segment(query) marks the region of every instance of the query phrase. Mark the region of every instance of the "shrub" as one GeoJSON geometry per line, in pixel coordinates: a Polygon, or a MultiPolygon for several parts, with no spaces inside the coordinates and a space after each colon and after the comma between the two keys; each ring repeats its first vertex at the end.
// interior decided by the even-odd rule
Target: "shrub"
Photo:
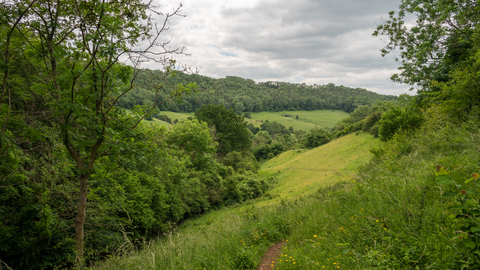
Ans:
{"type": "Polygon", "coordinates": [[[230,166],[237,171],[241,169],[249,171],[257,172],[257,171],[260,167],[255,157],[252,153],[245,151],[241,152],[233,151],[229,153],[220,161],[226,166],[230,166]]]}
{"type": "Polygon", "coordinates": [[[413,130],[419,128],[423,122],[423,116],[420,114],[412,110],[408,110],[404,108],[395,107],[383,114],[381,118],[378,122],[379,126],[379,135],[381,140],[384,141],[390,140],[394,134],[400,131],[404,131],[413,130]]]}
{"type": "Polygon", "coordinates": [[[332,136],[330,132],[322,128],[314,128],[307,134],[304,140],[304,145],[309,148],[314,148],[327,143],[331,140],[331,136],[332,136]]]}
{"type": "Polygon", "coordinates": [[[266,144],[258,145],[253,151],[254,156],[259,160],[266,159],[270,159],[286,150],[282,143],[276,142],[270,145],[266,144]]]}
{"type": "Polygon", "coordinates": [[[366,117],[366,118],[363,123],[363,131],[367,132],[381,119],[382,113],[383,112],[375,112],[366,117]]]}
{"type": "Polygon", "coordinates": [[[376,124],[372,127],[371,127],[369,132],[375,137],[373,138],[378,138],[379,136],[379,126],[380,125],[376,124]]]}

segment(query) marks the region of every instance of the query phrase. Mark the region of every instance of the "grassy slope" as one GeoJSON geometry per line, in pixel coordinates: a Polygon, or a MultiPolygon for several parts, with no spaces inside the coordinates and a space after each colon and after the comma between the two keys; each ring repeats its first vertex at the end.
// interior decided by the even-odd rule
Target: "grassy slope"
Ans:
{"type": "Polygon", "coordinates": [[[172,126],[172,125],[164,121],[154,118],[150,121],[143,119],[142,122],[143,124],[153,126],[155,127],[164,126],[168,128],[172,126]]]}
{"type": "Polygon", "coordinates": [[[327,144],[317,148],[308,151],[304,150],[290,150],[268,161],[262,165],[262,171],[270,173],[277,173],[278,183],[270,192],[271,195],[289,199],[310,194],[316,191],[319,187],[332,184],[340,180],[350,178],[355,172],[359,165],[368,160],[371,156],[368,149],[379,144],[379,140],[366,133],[362,133],[358,135],[353,134],[334,140],[327,144]]]}
{"type": "MultiPolygon", "coordinates": [[[[295,200],[259,207],[263,203],[251,201],[239,206],[220,209],[184,223],[173,234],[151,243],[139,253],[132,253],[129,257],[112,259],[95,269],[255,269],[262,255],[272,243],[283,240],[286,244],[283,248],[281,256],[272,262],[276,269],[464,269],[478,269],[478,255],[463,244],[458,234],[465,222],[454,217],[457,210],[447,208],[457,200],[440,196],[442,190],[434,180],[433,171],[435,164],[441,164],[450,169],[453,179],[462,185],[472,172],[480,172],[478,147],[480,140],[478,125],[461,130],[450,124],[440,123],[429,131],[420,131],[415,138],[401,136],[383,146],[384,153],[364,168],[363,172],[353,179],[321,188],[311,196],[304,196],[295,200]],[[242,268],[243,263],[251,266],[242,268]]],[[[264,164],[267,171],[287,164],[287,155],[294,159],[302,156],[306,158],[308,153],[294,153],[290,152],[276,161],[264,164]]],[[[316,157],[321,161],[322,151],[342,140],[338,140],[310,152],[318,151],[316,157]]],[[[354,161],[351,166],[344,166],[344,172],[356,166],[354,161]]],[[[288,170],[280,170],[280,178],[288,170]]],[[[278,188],[287,183],[280,181],[278,188]]]]}
{"type": "MultiPolygon", "coordinates": [[[[263,164],[263,170],[260,175],[275,175],[278,180],[277,184],[269,193],[277,196],[267,196],[235,206],[226,207],[206,214],[196,219],[184,222],[173,234],[150,243],[141,252],[128,252],[129,256],[122,258],[113,258],[95,268],[96,269],[238,269],[239,260],[258,264],[263,253],[267,250],[271,243],[281,240],[286,237],[288,233],[277,234],[276,228],[281,224],[291,228],[296,222],[298,210],[293,211],[288,208],[282,207],[283,203],[278,203],[280,199],[292,199],[316,192],[321,187],[349,177],[359,165],[370,157],[368,148],[379,144],[378,140],[367,134],[352,134],[311,150],[294,150],[286,152],[275,158],[263,164]],[[257,237],[260,230],[269,233],[261,242],[257,237]]],[[[309,207],[304,211],[312,211],[309,207]]]]}

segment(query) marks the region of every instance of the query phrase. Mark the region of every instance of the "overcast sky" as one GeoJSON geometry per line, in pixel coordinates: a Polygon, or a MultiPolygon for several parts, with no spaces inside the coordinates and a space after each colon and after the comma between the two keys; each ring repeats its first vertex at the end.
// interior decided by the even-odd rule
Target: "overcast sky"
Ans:
{"type": "MultiPolygon", "coordinates": [[[[379,93],[397,95],[404,93],[415,94],[408,91],[409,86],[392,83],[389,78],[398,68],[394,55],[382,57],[379,50],[385,45],[382,40],[371,35],[378,24],[388,17],[388,12],[397,8],[401,0],[184,0],[182,10],[185,18],[178,17],[171,20],[170,30],[164,34],[164,38],[172,38],[171,46],[183,46],[190,57],[175,57],[179,62],[200,70],[200,74],[215,78],[222,78],[226,76],[235,76],[252,79],[258,82],[265,81],[279,81],[322,85],[332,83],[355,88],[359,87],[379,93]]],[[[162,12],[171,12],[181,1],[161,0],[162,12]]],[[[143,67],[154,69],[160,68],[151,63],[146,63],[143,67]]]]}

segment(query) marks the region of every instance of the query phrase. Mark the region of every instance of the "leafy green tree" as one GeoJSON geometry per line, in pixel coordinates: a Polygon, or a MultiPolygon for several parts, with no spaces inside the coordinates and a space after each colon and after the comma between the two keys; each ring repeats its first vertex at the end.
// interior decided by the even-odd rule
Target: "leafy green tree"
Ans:
{"type": "Polygon", "coordinates": [[[378,112],[373,112],[373,113],[366,117],[365,121],[363,123],[363,128],[362,126],[363,131],[367,132],[381,119],[382,113],[383,112],[378,112]]]}
{"type": "Polygon", "coordinates": [[[254,148],[262,144],[270,144],[272,143],[272,139],[270,135],[267,131],[260,131],[256,134],[255,135],[252,144],[252,148],[254,148]]]}
{"type": "Polygon", "coordinates": [[[287,134],[288,132],[288,131],[283,124],[281,124],[276,121],[268,122],[270,121],[266,121],[260,125],[260,129],[263,131],[267,131],[270,135],[281,134],[287,134]]]}
{"type": "Polygon", "coordinates": [[[196,119],[186,119],[183,123],[175,125],[167,134],[166,140],[170,145],[174,145],[179,147],[190,157],[192,164],[195,169],[200,170],[207,168],[212,162],[212,158],[216,151],[216,147],[217,143],[213,141],[210,130],[205,122],[200,122],[196,119]]]}
{"type": "Polygon", "coordinates": [[[399,72],[390,78],[394,81],[408,84],[423,90],[439,90],[430,83],[434,81],[447,82],[450,78],[449,74],[459,62],[470,61],[470,57],[474,52],[473,47],[475,43],[473,35],[474,29],[478,22],[478,3],[474,0],[462,0],[458,1],[444,0],[435,0],[431,1],[421,0],[402,0],[397,12],[393,11],[389,12],[389,19],[379,25],[373,36],[388,36],[387,45],[381,50],[382,56],[392,52],[400,51],[400,59],[396,59],[400,63],[399,72]],[[407,25],[406,18],[412,15],[416,16],[416,20],[413,26],[407,25]]]}
{"type": "Polygon", "coordinates": [[[320,128],[316,127],[306,134],[306,135],[304,139],[304,145],[309,148],[314,148],[322,145],[327,143],[331,140],[331,136],[330,132],[323,128],[320,128]]]}
{"type": "Polygon", "coordinates": [[[227,154],[221,161],[225,166],[229,166],[236,170],[237,171],[242,170],[255,172],[255,174],[260,167],[256,159],[252,153],[245,151],[241,152],[233,151],[227,154]]]}
{"type": "Polygon", "coordinates": [[[423,121],[423,116],[419,113],[411,109],[409,110],[399,107],[395,107],[383,114],[378,122],[379,128],[379,135],[381,140],[384,141],[390,140],[394,134],[400,131],[411,131],[416,129],[420,127],[423,121]]]}
{"type": "MultiPolygon", "coordinates": [[[[149,14],[159,14],[152,5],[137,0],[117,1],[46,1],[19,2],[1,6],[13,9],[9,18],[8,29],[2,28],[1,32],[16,33],[20,37],[24,48],[20,58],[29,60],[32,65],[31,69],[33,73],[28,76],[33,95],[41,93],[41,107],[32,107],[37,116],[36,123],[47,123],[58,131],[64,147],[75,165],[75,176],[79,184],[79,194],[75,220],[76,252],[79,258],[83,258],[84,242],[84,227],[87,205],[88,183],[97,159],[105,155],[117,154],[127,147],[127,139],[133,139],[136,135],[135,129],[142,120],[160,104],[155,98],[151,107],[138,107],[133,110],[133,115],[127,114],[119,107],[115,106],[118,100],[132,89],[139,70],[121,63],[120,59],[127,57],[135,68],[145,59],[157,59],[166,65],[163,81],[177,68],[174,61],[167,57],[171,53],[181,53],[181,50],[167,50],[165,45],[157,42],[159,36],[167,29],[168,21],[172,16],[178,15],[179,9],[170,14],[165,14],[165,24],[156,27],[149,14]],[[44,116],[38,109],[48,112],[50,119],[39,119],[44,116]],[[155,47],[164,48],[161,53],[151,53],[155,47]],[[158,56],[166,56],[162,61],[158,56]]],[[[18,94],[21,89],[15,88],[14,77],[3,76],[3,81],[0,111],[3,122],[2,135],[13,128],[13,122],[27,116],[15,113],[13,116],[12,97],[18,94]]],[[[9,44],[4,44],[2,51],[6,64],[1,67],[4,74],[13,73],[9,44]]],[[[179,86],[166,97],[167,99],[177,97],[192,90],[194,84],[187,87],[179,86]]],[[[165,84],[158,83],[153,91],[157,97],[165,84]]],[[[1,150],[5,149],[2,141],[1,150]]]]}
{"type": "Polygon", "coordinates": [[[217,152],[220,156],[224,156],[228,153],[234,151],[242,151],[250,149],[252,142],[251,134],[247,127],[247,125],[242,116],[238,116],[233,109],[227,109],[222,105],[206,105],[195,112],[195,117],[200,121],[206,122],[208,126],[214,128],[214,137],[218,144],[217,152]]]}
{"type": "Polygon", "coordinates": [[[237,115],[241,115],[245,109],[243,102],[237,102],[236,104],[235,102],[234,109],[237,114],[237,115]]]}
{"type": "Polygon", "coordinates": [[[252,123],[249,123],[247,126],[247,127],[254,135],[258,133],[260,130],[260,128],[259,127],[255,127],[252,123]]]}
{"type": "MultiPolygon", "coordinates": [[[[441,110],[456,118],[461,121],[465,121],[470,116],[480,117],[480,87],[479,83],[480,77],[480,47],[479,44],[476,45],[477,51],[473,58],[474,62],[468,65],[459,65],[459,67],[451,73],[452,80],[448,82],[436,82],[435,85],[442,89],[442,94],[437,97],[433,102],[434,104],[438,104],[441,110]]],[[[476,32],[476,36],[480,36],[480,32],[476,32]]]]}
{"type": "Polygon", "coordinates": [[[285,151],[285,146],[279,142],[274,142],[271,144],[261,144],[254,148],[253,150],[253,154],[257,160],[261,160],[273,158],[275,156],[276,156],[285,151]]]}
{"type": "Polygon", "coordinates": [[[358,122],[364,119],[371,113],[370,108],[369,106],[358,106],[350,115],[350,117],[354,123],[357,122],[358,122]]]}

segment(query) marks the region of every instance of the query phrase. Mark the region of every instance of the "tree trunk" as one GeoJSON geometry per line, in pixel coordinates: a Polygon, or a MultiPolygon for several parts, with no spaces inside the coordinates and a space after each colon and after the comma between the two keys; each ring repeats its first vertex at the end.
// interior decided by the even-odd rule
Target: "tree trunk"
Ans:
{"type": "Polygon", "coordinates": [[[86,212],[87,198],[88,178],[88,174],[80,174],[80,189],[78,206],[77,213],[75,220],[76,245],[77,260],[81,261],[83,260],[84,234],[84,225],[86,212]]]}

